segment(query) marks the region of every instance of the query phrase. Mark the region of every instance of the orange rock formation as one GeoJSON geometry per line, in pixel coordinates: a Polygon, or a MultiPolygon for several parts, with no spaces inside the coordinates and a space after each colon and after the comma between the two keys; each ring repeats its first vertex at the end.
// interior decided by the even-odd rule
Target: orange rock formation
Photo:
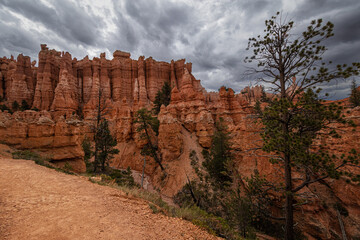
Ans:
{"type": "MultiPolygon", "coordinates": [[[[80,145],[85,135],[91,138],[100,94],[105,116],[109,120],[111,130],[118,141],[119,154],[113,159],[112,167],[125,168],[129,166],[134,170],[142,171],[143,157],[139,154],[143,144],[133,123],[133,115],[141,107],[151,108],[157,92],[162,88],[164,82],[169,82],[172,88],[170,106],[162,106],[158,118],[160,122],[159,134],[156,139],[162,160],[168,174],[164,180],[160,169],[152,158],[147,158],[146,173],[151,177],[153,184],[162,188],[162,193],[170,196],[176,193],[186,182],[186,176],[194,176],[189,157],[190,152],[195,151],[198,158],[202,160],[201,149],[210,147],[215,122],[221,117],[227,125],[232,138],[232,147],[239,170],[243,176],[248,177],[257,169],[260,173],[274,179],[278,177],[277,172],[267,159],[260,157],[248,150],[258,146],[260,125],[252,119],[252,105],[264,94],[261,87],[246,88],[236,95],[232,89],[221,88],[218,92],[206,92],[197,79],[191,74],[192,66],[183,59],[169,63],[156,61],[150,57],[146,59],[142,56],[137,60],[130,59],[131,54],[117,50],[113,54],[113,60],[108,60],[103,52],[99,58],[77,60],[68,53],[49,50],[46,45],[41,45],[38,68],[28,57],[19,55],[16,61],[13,57],[0,59],[0,96],[3,100],[2,104],[9,106],[15,101],[20,103],[24,100],[39,112],[29,110],[16,113],[0,112],[0,141],[24,149],[36,149],[45,153],[56,163],[60,165],[69,162],[76,171],[84,171],[83,153],[80,145]]],[[[297,219],[305,219],[301,225],[311,237],[331,239],[342,235],[332,203],[340,202],[349,210],[349,217],[343,218],[348,236],[360,237],[360,187],[341,181],[326,181],[305,189],[311,203],[302,207],[302,212],[296,212],[297,219]]],[[[353,132],[351,128],[343,128],[345,135],[342,139],[328,139],[330,150],[336,153],[344,153],[352,148],[359,148],[360,138],[360,108],[355,108],[346,113],[346,117],[353,120],[357,126],[353,132]]]]}

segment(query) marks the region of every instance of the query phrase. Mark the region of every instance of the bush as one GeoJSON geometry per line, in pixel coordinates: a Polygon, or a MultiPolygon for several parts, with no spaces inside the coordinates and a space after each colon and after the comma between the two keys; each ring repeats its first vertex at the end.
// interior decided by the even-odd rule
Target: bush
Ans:
{"type": "Polygon", "coordinates": [[[11,109],[4,104],[3,104],[1,105],[0,106],[0,110],[3,111],[7,110],[9,113],[12,113],[11,109]]]}
{"type": "Polygon", "coordinates": [[[86,137],[85,137],[82,143],[82,148],[84,152],[84,160],[85,162],[89,161],[89,160],[91,157],[93,152],[91,150],[91,145],[90,140],[86,137]]]}
{"type": "Polygon", "coordinates": [[[30,160],[39,161],[44,159],[38,154],[29,150],[22,150],[24,151],[19,150],[21,151],[16,151],[12,153],[13,158],[16,159],[21,159],[30,160]]]}
{"type": "Polygon", "coordinates": [[[111,171],[109,175],[112,179],[114,179],[117,184],[121,186],[121,185],[125,185],[131,187],[137,186],[137,185],[134,180],[134,179],[131,174],[132,174],[130,167],[129,167],[125,170],[111,169],[111,171]]]}
{"type": "Polygon", "coordinates": [[[22,100],[20,110],[23,111],[31,109],[30,108],[30,107],[26,100],[22,100]]]}
{"type": "Polygon", "coordinates": [[[69,163],[66,163],[64,169],[55,167],[51,163],[50,165],[49,159],[43,157],[37,153],[34,152],[29,150],[20,150],[12,153],[13,159],[18,159],[33,160],[37,165],[44,166],[48,168],[54,169],[57,171],[73,175],[72,168],[69,163]]]}
{"type": "Polygon", "coordinates": [[[14,112],[19,110],[20,106],[18,102],[16,101],[15,100],[12,104],[12,109],[14,112]]]}
{"type": "Polygon", "coordinates": [[[176,213],[177,217],[185,219],[200,227],[205,229],[209,232],[220,237],[227,239],[242,239],[240,235],[233,230],[229,225],[223,218],[212,215],[201,209],[195,206],[190,207],[177,209],[176,213]]]}

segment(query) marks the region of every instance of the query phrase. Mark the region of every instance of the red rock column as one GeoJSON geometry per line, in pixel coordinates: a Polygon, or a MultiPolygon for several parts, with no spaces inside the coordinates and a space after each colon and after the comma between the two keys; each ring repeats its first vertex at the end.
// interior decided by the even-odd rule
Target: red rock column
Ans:
{"type": "Polygon", "coordinates": [[[178,87],[175,75],[175,71],[174,60],[171,60],[171,64],[170,71],[171,72],[170,83],[171,89],[175,88],[174,87],[178,88],[178,87]]]}
{"type": "Polygon", "coordinates": [[[91,63],[87,55],[82,61],[83,73],[83,80],[82,84],[83,88],[83,99],[84,103],[86,103],[90,100],[91,94],[91,90],[93,83],[93,76],[91,63]]]}
{"type": "Polygon", "coordinates": [[[105,57],[105,53],[103,53],[102,55],[101,53],[100,66],[100,86],[102,91],[102,95],[105,100],[110,99],[111,95],[111,90],[109,74],[108,70],[110,65],[109,64],[105,57]]]}
{"type": "Polygon", "coordinates": [[[139,105],[142,106],[143,106],[148,103],[147,91],[146,86],[146,82],[144,68],[144,58],[145,57],[141,56],[138,61],[138,75],[139,93],[139,105]]]}

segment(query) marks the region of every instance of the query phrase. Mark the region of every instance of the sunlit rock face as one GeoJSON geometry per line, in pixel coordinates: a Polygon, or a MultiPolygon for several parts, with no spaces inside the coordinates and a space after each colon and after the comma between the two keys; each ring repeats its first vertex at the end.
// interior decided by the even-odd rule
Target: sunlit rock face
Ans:
{"type": "MultiPolygon", "coordinates": [[[[32,149],[43,153],[60,166],[69,163],[75,171],[85,171],[81,143],[85,136],[92,140],[99,108],[101,117],[109,120],[110,130],[117,140],[119,152],[111,161],[111,166],[117,168],[129,168],[142,172],[144,157],[139,153],[146,142],[137,131],[138,125],[134,124],[134,118],[136,111],[143,107],[151,110],[157,93],[167,81],[171,87],[171,100],[169,106],[162,106],[157,117],[160,123],[158,136],[152,135],[152,141],[158,148],[158,152],[167,173],[166,178],[154,160],[147,156],[145,172],[150,178],[153,185],[161,190],[163,194],[171,196],[177,193],[187,181],[187,176],[194,179],[195,175],[190,163],[189,153],[195,153],[200,162],[203,161],[202,150],[210,148],[216,122],[221,118],[231,136],[231,147],[236,165],[242,177],[250,177],[256,169],[270,180],[281,181],[281,169],[277,169],[259,152],[251,151],[261,146],[260,132],[262,125],[254,120],[253,106],[264,94],[261,86],[247,87],[236,94],[231,88],[221,87],[218,92],[207,92],[192,74],[192,65],[183,59],[166,63],[142,56],[136,60],[132,59],[130,54],[118,50],[114,52],[111,60],[106,58],[105,53],[92,59],[86,57],[79,60],[66,53],[48,49],[47,45],[42,45],[39,54],[38,65],[28,57],[20,55],[16,58],[0,58],[0,91],[1,103],[11,107],[15,101],[21,104],[24,100],[32,108],[36,110],[18,111],[12,114],[7,111],[0,112],[0,141],[21,149],[32,149]]],[[[343,181],[325,180],[302,190],[302,194],[308,196],[309,204],[303,206],[295,214],[298,223],[310,238],[330,239],[341,238],[341,231],[336,212],[333,207],[336,202],[340,202],[349,212],[349,217],[342,217],[347,235],[353,239],[360,238],[360,187],[343,181]]],[[[360,108],[349,108],[348,98],[340,101],[345,107],[344,113],[346,118],[353,120],[356,127],[333,125],[342,132],[343,138],[318,139],[318,143],[326,144],[328,150],[336,154],[346,153],[353,148],[359,150],[360,136],[360,108]]],[[[359,169],[352,167],[351,171],[360,174],[359,169]]]]}

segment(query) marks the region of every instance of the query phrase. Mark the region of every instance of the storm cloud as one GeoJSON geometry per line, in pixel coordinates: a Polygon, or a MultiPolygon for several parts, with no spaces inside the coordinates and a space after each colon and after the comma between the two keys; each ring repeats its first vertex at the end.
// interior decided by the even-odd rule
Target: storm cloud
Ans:
{"type": "MultiPolygon", "coordinates": [[[[126,0],[122,1],[110,0],[97,1],[85,0],[80,1],[70,0],[0,0],[0,56],[16,55],[22,53],[36,60],[41,43],[46,43],[51,48],[63,51],[69,51],[73,56],[78,58],[99,56],[100,52],[106,52],[108,56],[118,49],[131,52],[134,59],[142,55],[161,61],[184,58],[193,63],[193,74],[197,79],[201,79],[204,87],[209,90],[217,90],[220,86],[225,85],[239,91],[246,86],[257,82],[251,77],[243,74],[246,68],[243,58],[250,53],[245,50],[248,38],[262,34],[264,27],[264,21],[280,10],[287,19],[295,21],[298,33],[302,31],[312,19],[322,18],[325,22],[330,21],[335,24],[335,36],[327,41],[328,53],[323,57],[336,63],[349,63],[360,60],[360,2],[356,0],[304,0],[300,1],[290,0],[225,0],[221,1],[211,0],[192,1],[188,0],[175,1],[147,0],[126,0]]],[[[332,99],[348,96],[350,83],[335,83],[325,86],[332,99]]]]}

